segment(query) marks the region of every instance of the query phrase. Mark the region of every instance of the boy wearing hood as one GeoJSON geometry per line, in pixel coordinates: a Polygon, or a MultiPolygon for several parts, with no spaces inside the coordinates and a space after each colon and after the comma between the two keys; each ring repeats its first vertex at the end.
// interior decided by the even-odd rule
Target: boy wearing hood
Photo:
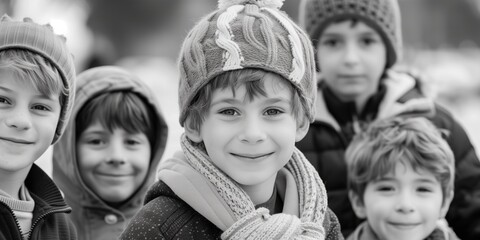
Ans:
{"type": "Polygon", "coordinates": [[[154,181],[156,169],[165,148],[167,137],[167,126],[161,113],[153,92],[145,83],[124,69],[112,66],[104,66],[87,70],[78,75],[76,98],[76,103],[72,111],[72,117],[67,126],[65,133],[53,150],[53,177],[65,194],[66,201],[73,207],[72,219],[78,229],[79,239],[117,239],[129,221],[142,205],[145,193],[150,184],[154,181]]]}

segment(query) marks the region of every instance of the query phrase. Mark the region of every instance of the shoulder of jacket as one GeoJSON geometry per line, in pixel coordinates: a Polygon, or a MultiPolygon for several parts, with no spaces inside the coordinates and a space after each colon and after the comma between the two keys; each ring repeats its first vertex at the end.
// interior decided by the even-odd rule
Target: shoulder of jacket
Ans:
{"type": "Polygon", "coordinates": [[[155,219],[155,223],[149,223],[155,225],[159,232],[167,239],[174,239],[177,235],[180,230],[184,229],[187,224],[192,224],[192,221],[196,220],[195,216],[199,214],[181,199],[171,196],[162,196],[157,197],[146,204],[143,208],[138,215],[142,217],[144,220],[148,220],[155,219]]]}

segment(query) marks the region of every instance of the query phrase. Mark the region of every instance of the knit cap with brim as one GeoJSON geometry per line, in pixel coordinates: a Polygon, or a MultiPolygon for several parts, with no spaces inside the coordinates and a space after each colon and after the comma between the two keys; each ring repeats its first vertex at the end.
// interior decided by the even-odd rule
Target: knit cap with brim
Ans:
{"type": "Polygon", "coordinates": [[[218,75],[228,71],[249,68],[261,69],[278,74],[290,82],[298,91],[300,97],[306,107],[306,113],[310,121],[314,119],[315,85],[315,63],[312,45],[307,34],[283,12],[279,10],[284,2],[280,0],[235,0],[225,1],[219,0],[218,9],[207,15],[196,24],[185,39],[179,58],[180,80],[179,89],[180,123],[183,127],[192,100],[201,88],[218,75]]]}
{"type": "Polygon", "coordinates": [[[325,28],[332,23],[347,19],[357,19],[363,22],[377,31],[382,38],[387,48],[387,61],[386,68],[393,66],[400,58],[402,47],[401,22],[400,11],[397,0],[301,0],[299,11],[299,23],[307,32],[314,43],[316,49],[316,44],[325,28]]]}
{"type": "Polygon", "coordinates": [[[64,103],[61,109],[60,115],[52,145],[56,142],[62,134],[68,121],[73,104],[75,91],[75,70],[73,58],[66,45],[66,37],[53,33],[53,28],[49,25],[41,25],[34,22],[30,19],[26,18],[22,21],[14,21],[8,15],[3,15],[0,21],[0,51],[15,49],[27,50],[40,55],[46,59],[56,68],[60,75],[65,89],[64,93],[64,103]]]}

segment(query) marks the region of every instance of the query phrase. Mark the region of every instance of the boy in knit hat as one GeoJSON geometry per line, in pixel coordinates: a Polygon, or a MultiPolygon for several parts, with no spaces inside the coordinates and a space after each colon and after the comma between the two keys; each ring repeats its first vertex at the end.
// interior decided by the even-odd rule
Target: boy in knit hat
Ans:
{"type": "Polygon", "coordinates": [[[0,216],[0,239],[76,239],[76,229],[66,215],[72,210],[65,202],[58,188],[46,173],[33,163],[46,151],[48,147],[56,142],[62,134],[69,117],[73,103],[75,87],[74,83],[75,73],[73,58],[67,48],[65,37],[54,34],[53,29],[48,25],[42,26],[27,18],[22,21],[14,21],[4,14],[0,21],[0,216]]]}
{"type": "Polygon", "coordinates": [[[382,239],[415,240],[458,240],[455,234],[445,223],[444,218],[453,197],[454,179],[454,158],[451,150],[438,129],[427,119],[420,117],[405,118],[397,117],[372,123],[365,132],[356,135],[347,149],[346,158],[348,173],[349,196],[357,217],[367,219],[346,239],[351,240],[378,240],[382,239]]]}
{"type": "Polygon", "coordinates": [[[79,239],[86,240],[91,239],[116,240],[134,215],[142,206],[144,197],[148,188],[154,181],[157,167],[165,149],[168,130],[154,93],[142,80],[122,68],[111,66],[102,66],[85,70],[77,76],[75,105],[65,131],[53,150],[53,178],[65,194],[65,199],[73,210],[70,216],[76,227],[79,239]]]}
{"type": "Polygon", "coordinates": [[[425,97],[419,80],[406,73],[394,71],[393,67],[401,55],[401,41],[400,14],[397,0],[302,0],[300,7],[300,23],[309,34],[316,52],[316,61],[319,72],[315,118],[306,137],[296,145],[311,162],[325,182],[328,195],[330,207],[336,214],[346,236],[361,222],[355,215],[348,200],[344,152],[354,135],[363,129],[372,121],[398,115],[428,117],[438,128],[445,129],[450,133],[447,140],[455,156],[456,175],[455,184],[455,196],[447,216],[447,220],[462,239],[480,239],[480,218],[476,215],[480,210],[480,200],[474,196],[480,191],[480,162],[465,131],[447,110],[425,97]]]}
{"type": "Polygon", "coordinates": [[[177,153],[173,158],[162,161],[158,173],[159,181],[153,185],[147,194],[144,206],[131,221],[122,235],[122,239],[343,239],[336,217],[327,207],[324,185],[315,170],[301,152],[294,147],[295,142],[303,138],[314,115],[315,83],[314,59],[312,47],[307,35],[279,9],[283,1],[232,0],[219,2],[219,7],[196,24],[184,41],[179,60],[180,74],[179,96],[180,112],[180,123],[186,131],[181,140],[182,152],[177,153]]]}

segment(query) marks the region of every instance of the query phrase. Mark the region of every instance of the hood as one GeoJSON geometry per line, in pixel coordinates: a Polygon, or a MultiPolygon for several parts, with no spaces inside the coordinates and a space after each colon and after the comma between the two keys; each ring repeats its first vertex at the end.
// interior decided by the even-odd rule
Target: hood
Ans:
{"type": "MultiPolygon", "coordinates": [[[[379,106],[378,113],[376,119],[384,119],[390,117],[402,115],[429,116],[434,116],[435,108],[433,99],[423,96],[419,81],[408,74],[401,72],[396,72],[391,70],[387,72],[387,77],[380,82],[386,86],[386,93],[379,106]]],[[[316,112],[315,121],[327,123],[339,131],[340,129],[340,125],[331,114],[328,110],[322,91],[319,87],[318,92],[318,96],[316,100],[316,112]]]]}
{"type": "Polygon", "coordinates": [[[88,100],[100,93],[122,90],[129,90],[143,96],[156,112],[158,119],[157,125],[156,146],[152,146],[153,152],[148,174],[145,182],[132,197],[116,209],[125,215],[129,216],[141,207],[143,202],[143,198],[148,188],[153,182],[155,178],[156,169],[165,149],[168,132],[168,129],[165,121],[153,92],[144,82],[135,76],[121,68],[109,66],[95,68],[85,71],[78,75],[75,102],[70,119],[64,133],[57,144],[54,145],[53,152],[53,178],[63,192],[68,203],[73,206],[80,206],[81,208],[90,207],[97,209],[112,209],[91,190],[86,185],[80,176],[76,155],[75,128],[75,120],[79,111],[88,100]]]}

